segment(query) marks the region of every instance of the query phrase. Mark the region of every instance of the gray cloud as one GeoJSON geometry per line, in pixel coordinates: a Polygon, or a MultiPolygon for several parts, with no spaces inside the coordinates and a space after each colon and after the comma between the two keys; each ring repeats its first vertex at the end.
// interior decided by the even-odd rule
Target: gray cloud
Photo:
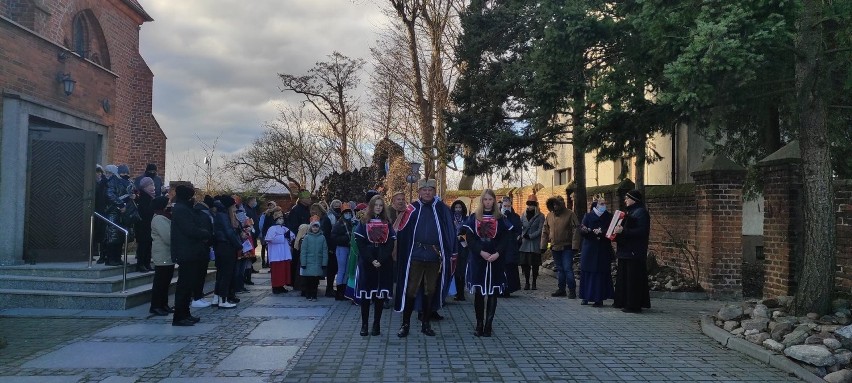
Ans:
{"type": "MultiPolygon", "coordinates": [[[[376,30],[387,21],[376,4],[369,2],[352,2],[340,0],[254,0],[246,1],[224,0],[143,0],[142,4],[155,21],[144,25],[140,33],[140,51],[154,74],[154,114],[168,137],[167,177],[176,159],[197,156],[201,140],[211,142],[220,136],[219,152],[225,154],[238,152],[262,132],[264,122],[275,119],[279,105],[297,102],[297,97],[279,93],[277,73],[301,74],[335,50],[351,57],[369,58],[369,46],[376,38],[376,30]]],[[[362,85],[366,80],[366,72],[362,78],[362,85]]]]}

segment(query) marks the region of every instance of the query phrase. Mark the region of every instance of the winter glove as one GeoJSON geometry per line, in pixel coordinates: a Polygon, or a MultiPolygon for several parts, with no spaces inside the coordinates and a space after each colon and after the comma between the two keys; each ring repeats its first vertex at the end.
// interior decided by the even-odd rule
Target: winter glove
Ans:
{"type": "Polygon", "coordinates": [[[530,234],[523,234],[523,239],[527,239],[527,240],[531,239],[529,235],[530,234]]]}

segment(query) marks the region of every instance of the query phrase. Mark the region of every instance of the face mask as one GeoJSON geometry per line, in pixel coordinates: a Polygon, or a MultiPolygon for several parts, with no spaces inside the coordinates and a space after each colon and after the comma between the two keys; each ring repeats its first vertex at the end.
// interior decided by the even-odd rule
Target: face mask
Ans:
{"type": "Polygon", "coordinates": [[[284,220],[285,219],[281,218],[277,220],[276,219],[276,224],[278,225],[282,225],[284,224],[284,220]]]}
{"type": "Polygon", "coordinates": [[[502,214],[505,215],[509,212],[509,209],[508,208],[504,208],[502,209],[501,210],[502,214]]]}
{"type": "Polygon", "coordinates": [[[340,214],[341,210],[341,208],[333,208],[333,210],[335,213],[340,214]]]}
{"type": "Polygon", "coordinates": [[[534,213],[535,211],[535,209],[531,208],[529,208],[525,211],[528,213],[534,213]]]}
{"type": "Polygon", "coordinates": [[[606,212],[606,205],[599,205],[595,208],[597,209],[599,213],[603,213],[606,212]]]}
{"type": "Polygon", "coordinates": [[[257,205],[257,203],[255,202],[250,202],[249,205],[251,208],[255,208],[257,205]]]}
{"type": "Polygon", "coordinates": [[[351,218],[352,220],[352,214],[350,213],[346,213],[343,215],[344,219],[350,220],[351,218]]]}
{"type": "Polygon", "coordinates": [[[126,174],[124,175],[119,176],[123,179],[127,180],[131,177],[130,176],[126,174]]]}

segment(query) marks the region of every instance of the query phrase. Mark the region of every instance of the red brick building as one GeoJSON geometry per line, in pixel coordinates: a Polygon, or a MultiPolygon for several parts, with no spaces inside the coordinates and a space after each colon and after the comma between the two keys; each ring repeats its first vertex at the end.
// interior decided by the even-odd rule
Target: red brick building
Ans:
{"type": "Polygon", "coordinates": [[[139,35],[142,24],[153,20],[136,0],[0,0],[0,156],[0,207],[4,212],[0,217],[0,264],[13,264],[25,261],[39,261],[84,259],[88,248],[88,224],[93,202],[95,163],[129,164],[133,176],[143,172],[146,163],[152,162],[164,170],[166,138],[152,114],[152,88],[153,74],[139,53],[139,35]]]}

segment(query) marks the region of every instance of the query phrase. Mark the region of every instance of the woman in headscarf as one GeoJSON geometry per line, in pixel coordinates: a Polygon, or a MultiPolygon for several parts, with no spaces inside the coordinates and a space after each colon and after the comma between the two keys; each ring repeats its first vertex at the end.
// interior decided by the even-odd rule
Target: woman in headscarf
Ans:
{"type": "Polygon", "coordinates": [[[607,205],[603,195],[594,195],[591,211],[584,215],[579,231],[584,238],[580,259],[580,277],[579,294],[582,306],[594,301],[593,307],[602,307],[604,300],[612,298],[614,294],[611,273],[611,265],[613,258],[613,250],[611,242],[605,235],[612,219],[612,214],[606,210],[607,205]]]}

